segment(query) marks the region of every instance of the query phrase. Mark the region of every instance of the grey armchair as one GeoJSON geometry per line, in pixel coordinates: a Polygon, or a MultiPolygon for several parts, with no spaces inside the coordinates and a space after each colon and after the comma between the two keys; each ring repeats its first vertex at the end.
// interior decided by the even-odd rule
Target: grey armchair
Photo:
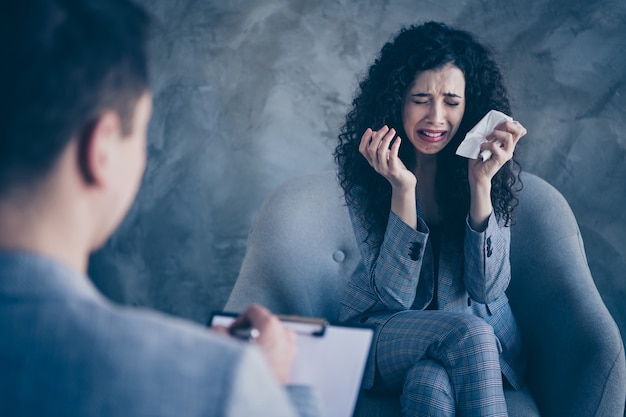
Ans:
{"type": "MultiPolygon", "coordinates": [[[[626,393],[626,369],[623,343],[617,326],[603,303],[592,279],[578,227],[568,204],[559,192],[543,180],[531,174],[523,173],[524,188],[520,193],[511,245],[512,280],[507,294],[522,331],[529,360],[526,391],[505,391],[510,416],[623,416],[626,393]]],[[[295,178],[275,190],[266,200],[258,212],[249,236],[246,254],[237,280],[225,308],[231,311],[240,311],[252,302],[261,303],[277,313],[324,317],[332,321],[337,319],[343,287],[355,267],[359,255],[346,206],[333,171],[295,178]]],[[[354,416],[399,416],[399,397],[362,390],[354,416]]]]}

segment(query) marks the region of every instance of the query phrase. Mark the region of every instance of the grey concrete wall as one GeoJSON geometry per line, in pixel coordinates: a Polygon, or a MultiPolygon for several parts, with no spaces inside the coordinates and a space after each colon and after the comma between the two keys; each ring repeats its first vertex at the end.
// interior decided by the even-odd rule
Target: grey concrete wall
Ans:
{"type": "Polygon", "coordinates": [[[152,70],[155,109],[149,132],[149,162],[137,200],[118,232],[92,260],[90,272],[97,285],[111,298],[122,303],[151,307],[203,323],[210,311],[222,307],[234,282],[245,250],[247,231],[262,200],[276,185],[298,174],[331,168],[337,132],[354,92],[358,76],[369,66],[379,49],[401,26],[432,19],[440,20],[472,31],[496,50],[510,91],[515,116],[530,131],[519,147],[525,169],[546,179],[564,193],[580,223],[592,272],[609,308],[626,334],[626,82],[626,1],[553,0],[501,1],[421,0],[142,0],[155,17],[152,70]]]}

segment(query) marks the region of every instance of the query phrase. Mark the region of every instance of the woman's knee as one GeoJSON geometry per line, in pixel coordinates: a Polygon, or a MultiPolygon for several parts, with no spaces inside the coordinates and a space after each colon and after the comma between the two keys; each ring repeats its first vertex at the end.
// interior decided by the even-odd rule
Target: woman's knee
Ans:
{"type": "Polygon", "coordinates": [[[463,341],[468,340],[475,344],[485,345],[485,347],[496,346],[496,338],[493,327],[480,317],[469,315],[461,315],[457,320],[453,331],[444,336],[451,343],[455,343],[457,344],[463,341]]]}
{"type": "Polygon", "coordinates": [[[449,365],[453,362],[467,360],[472,361],[469,357],[481,357],[480,361],[497,362],[501,349],[497,338],[492,327],[482,319],[478,317],[470,315],[458,315],[455,320],[451,330],[442,336],[438,343],[434,344],[429,351],[429,356],[449,365]]]}

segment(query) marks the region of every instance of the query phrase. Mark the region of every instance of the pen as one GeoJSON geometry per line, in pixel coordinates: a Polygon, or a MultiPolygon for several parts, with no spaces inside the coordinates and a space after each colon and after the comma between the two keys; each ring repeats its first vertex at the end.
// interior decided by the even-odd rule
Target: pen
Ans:
{"type": "Polygon", "coordinates": [[[260,333],[258,329],[251,327],[237,327],[239,328],[234,328],[229,331],[230,335],[238,339],[245,341],[253,341],[259,337],[260,333]]]}

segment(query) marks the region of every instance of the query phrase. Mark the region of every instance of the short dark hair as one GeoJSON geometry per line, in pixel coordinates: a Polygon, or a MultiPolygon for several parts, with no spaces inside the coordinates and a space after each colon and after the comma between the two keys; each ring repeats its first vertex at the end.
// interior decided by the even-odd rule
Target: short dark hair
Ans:
{"type": "MultiPolygon", "coordinates": [[[[463,72],[466,82],[466,108],[459,128],[453,139],[438,155],[438,169],[436,181],[437,197],[442,206],[446,226],[458,236],[463,234],[465,217],[469,209],[470,192],[467,177],[467,160],[455,155],[455,150],[467,132],[490,110],[495,109],[511,115],[510,105],[500,71],[491,51],[483,45],[469,32],[451,27],[441,22],[427,22],[401,29],[392,40],[386,43],[362,80],[339,136],[339,143],[335,150],[334,155],[339,168],[338,177],[345,194],[347,202],[361,212],[369,225],[370,234],[379,235],[383,233],[389,215],[391,194],[391,187],[386,179],[375,172],[358,150],[361,137],[368,127],[378,130],[385,124],[394,128],[402,138],[406,138],[402,121],[402,112],[405,95],[418,74],[424,71],[442,68],[447,64],[453,64],[463,72]]],[[[506,224],[511,224],[512,211],[517,202],[515,183],[519,181],[519,163],[514,159],[505,164],[492,180],[492,197],[495,214],[506,224]]],[[[411,146],[400,146],[400,158],[411,169],[414,165],[414,153],[411,146]]]]}
{"type": "Polygon", "coordinates": [[[0,196],[16,183],[25,183],[37,180],[50,170],[71,139],[79,136],[95,122],[105,110],[113,110],[120,115],[124,135],[130,132],[136,103],[149,87],[148,65],[147,61],[148,17],[142,8],[128,0],[18,0],[3,6],[0,15],[0,134],[0,196]]]}

